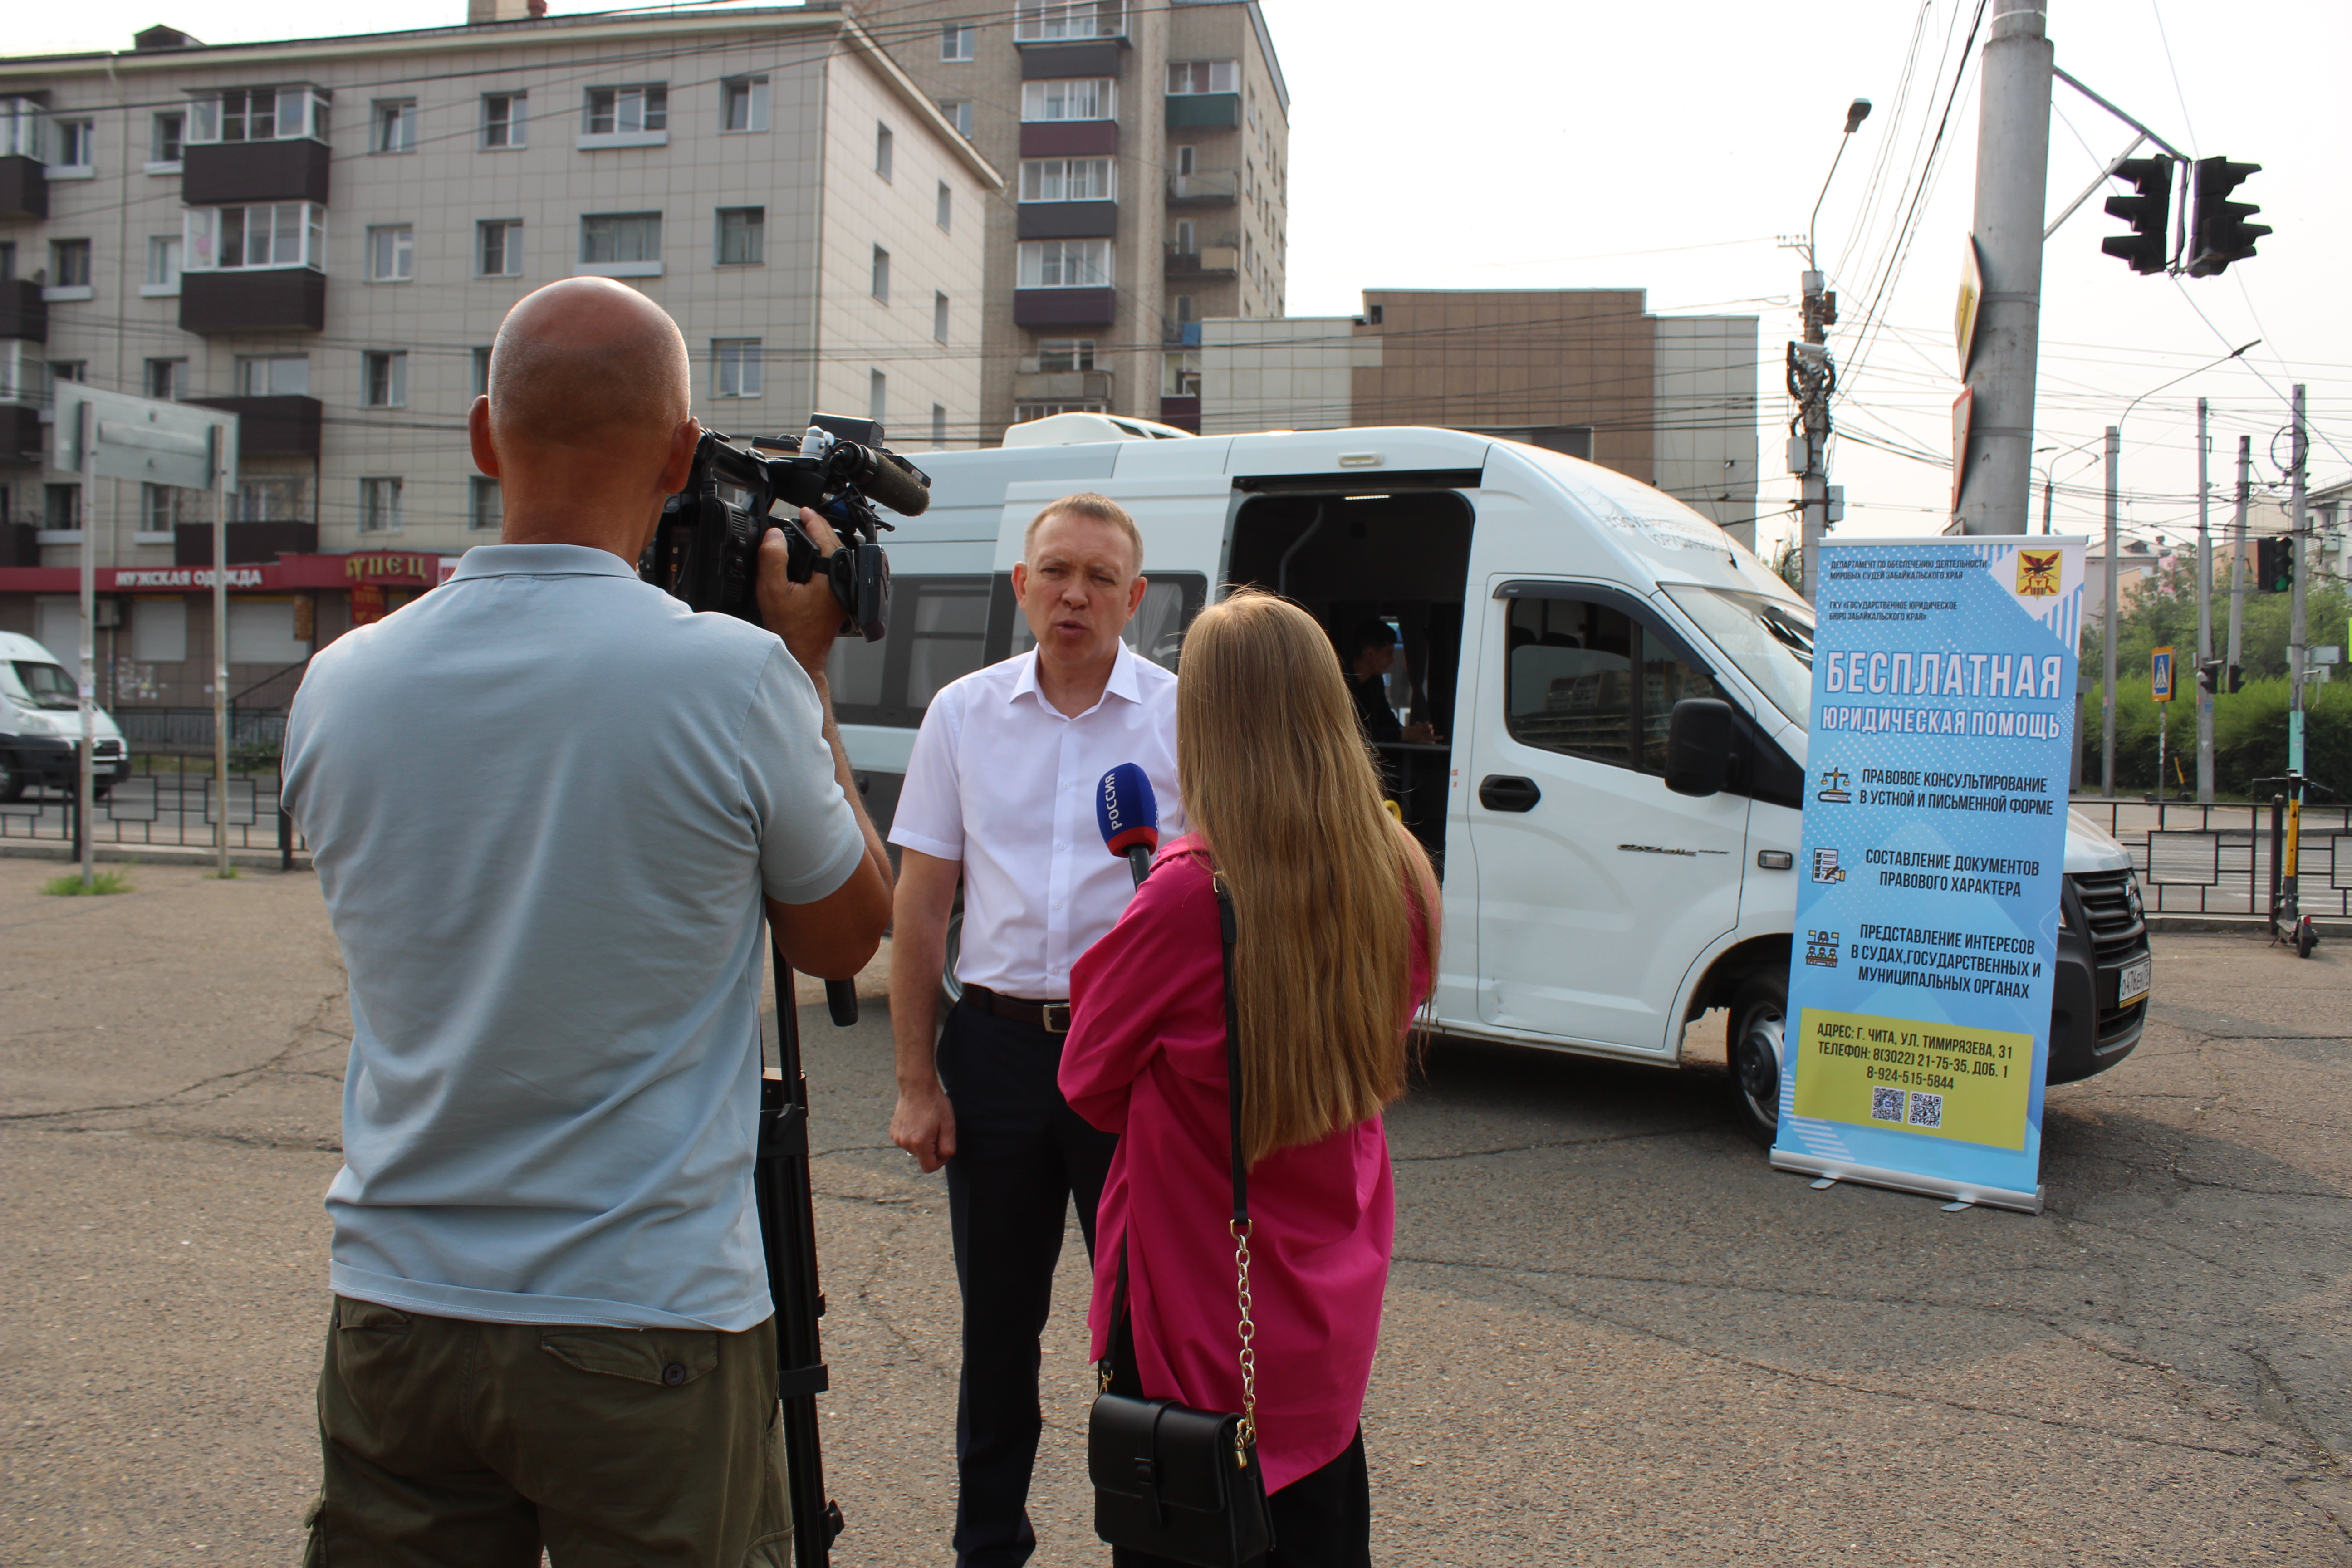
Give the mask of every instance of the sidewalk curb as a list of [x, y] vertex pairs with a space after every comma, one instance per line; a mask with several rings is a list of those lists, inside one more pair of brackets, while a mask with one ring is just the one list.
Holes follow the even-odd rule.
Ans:
[[[94, 861], [210, 867], [216, 863], [217, 850], [211, 846], [198, 847], [108, 844], [94, 847]], [[0, 841], [0, 858], [27, 858], [75, 863], [76, 858], [71, 844], [58, 841]], [[278, 851], [233, 848], [228, 856], [231, 866], [236, 868], [278, 870], [281, 865]], [[293, 870], [305, 873], [312, 870], [308, 851], [295, 850]]]

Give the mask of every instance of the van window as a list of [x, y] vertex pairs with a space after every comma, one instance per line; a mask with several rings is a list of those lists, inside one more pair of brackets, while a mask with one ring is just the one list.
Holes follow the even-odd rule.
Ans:
[[1720, 698], [1724, 695], [1709, 674], [1690, 665], [1655, 632], [1642, 626], [1642, 683], [1639, 694], [1643, 772], [1663, 774], [1665, 770], [1668, 724], [1674, 704], [1686, 698]]
[[79, 701], [73, 682], [63, 668], [57, 665], [33, 660], [13, 660], [13, 668], [26, 695], [34, 704], [43, 709], [60, 710], [79, 708]]
[[1571, 599], [1521, 599], [1512, 605], [1507, 637], [1507, 733], [1521, 743], [1621, 766], [1633, 766], [1633, 671], [1637, 627], [1628, 616], [1605, 606]]
[[985, 580], [975, 578], [964, 582], [929, 584], [915, 604], [907, 680], [906, 705], [913, 711], [921, 712], [940, 689], [982, 668], [990, 594]]
[[837, 638], [828, 659], [827, 678], [836, 716], [843, 722], [908, 728], [918, 727], [930, 700], [943, 688], [982, 665], [991, 588], [988, 576], [976, 575], [898, 577], [894, 582], [889, 634], [883, 642], [870, 643], [852, 634]]

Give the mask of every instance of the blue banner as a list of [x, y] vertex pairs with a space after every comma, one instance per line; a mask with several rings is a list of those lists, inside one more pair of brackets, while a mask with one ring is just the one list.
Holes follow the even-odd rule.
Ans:
[[2019, 540], [1855, 541], [1822, 546], [1805, 808], [1775, 1166], [2037, 1212], [2042, 1098], [2049, 1046], [2072, 758], [2077, 639], [2083, 610], [2083, 541], [2029, 536]]

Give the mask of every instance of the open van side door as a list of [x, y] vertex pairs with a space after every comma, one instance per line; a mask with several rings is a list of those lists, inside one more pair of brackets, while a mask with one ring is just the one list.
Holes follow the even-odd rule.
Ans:
[[1699, 799], [1673, 795], [1662, 779], [1668, 715], [1675, 700], [1722, 695], [1706, 664], [1648, 601], [1605, 583], [1492, 573], [1474, 575], [1476, 679], [1463, 683], [1475, 706], [1457, 712], [1460, 795], [1476, 864], [1479, 1023], [1490, 1028], [1665, 1056], [1680, 1038], [1673, 1003], [1694, 959], [1738, 922], [1749, 800], [1728, 791]]

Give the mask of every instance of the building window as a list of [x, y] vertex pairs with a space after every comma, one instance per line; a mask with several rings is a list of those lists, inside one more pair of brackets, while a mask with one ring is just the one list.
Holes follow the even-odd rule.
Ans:
[[91, 242], [87, 239], [53, 240], [50, 245], [50, 287], [57, 289], [89, 289], [92, 283], [91, 260]]
[[1025, 203], [1076, 201], [1105, 201], [1116, 199], [1114, 160], [1107, 158], [1024, 160], [1020, 165], [1019, 201]]
[[1017, 288], [1031, 289], [1108, 287], [1111, 281], [1112, 243], [1104, 239], [1025, 241], [1017, 246]]
[[763, 132], [769, 128], [769, 78], [761, 75], [722, 80], [721, 85], [721, 132]]
[[761, 340], [754, 338], [712, 340], [713, 395], [722, 398], [756, 398], [762, 395]]
[[147, 534], [171, 534], [178, 521], [177, 491], [174, 487], [142, 482], [139, 531]]
[[251, 269], [301, 267], [323, 268], [325, 209], [317, 204], [297, 202], [188, 210], [185, 217], [183, 267], [191, 271]]
[[1169, 65], [1167, 93], [1171, 96], [1215, 93], [1232, 93], [1238, 90], [1238, 62], [1231, 60], [1173, 62]]
[[935, 292], [932, 333], [935, 340], [942, 344], [948, 342], [950, 305], [949, 297], [943, 292]]
[[182, 111], [156, 112], [152, 118], [150, 160], [156, 163], [176, 163], [182, 162], [185, 116]]
[[484, 396], [488, 393], [491, 348], [486, 345], [472, 347], [470, 353], [470, 396]]
[[1020, 0], [1016, 7], [1015, 37], [1018, 41], [1051, 41], [1118, 37], [1124, 35], [1123, 0]]
[[895, 136], [889, 125], [883, 122], [877, 122], [874, 167], [876, 173], [887, 181], [892, 178], [893, 171]]
[[583, 147], [660, 144], [667, 142], [667, 84], [646, 84], [634, 86], [588, 89], [585, 96], [584, 132], [580, 143]]
[[878, 425], [884, 424], [887, 405], [887, 375], [879, 370], [872, 370], [869, 375], [869, 418]]
[[942, 114], [959, 133], [969, 139], [972, 133], [972, 103], [968, 100], [940, 100], [937, 104]]
[[44, 487], [43, 528], [58, 531], [78, 531], [80, 526], [80, 483], [50, 483]]
[[49, 362], [48, 370], [51, 382], [87, 382], [87, 362], [79, 360]]
[[1066, 413], [1108, 413], [1107, 405], [1100, 400], [1055, 400], [1052, 401], [1015, 401], [1013, 423], [1024, 423]]
[[180, 401], [186, 397], [189, 386], [188, 360], [184, 358], [159, 358], [145, 361], [144, 395], [160, 400]]
[[239, 142], [310, 137], [325, 140], [328, 101], [324, 94], [310, 86], [226, 90], [191, 99], [184, 137], [188, 142]]
[[95, 127], [92, 119], [58, 119], [54, 121], [56, 159], [47, 169], [49, 178], [89, 178], [95, 174]]
[[372, 108], [370, 152], [377, 153], [412, 153], [415, 147], [417, 106], [414, 100], [375, 100]]
[[370, 351], [363, 353], [363, 403], [365, 406], [382, 408], [407, 406], [407, 353], [404, 351]]
[[1173, 243], [1175, 250], [1180, 253], [1189, 255], [1197, 253], [1196, 231], [1193, 223], [1189, 220], [1181, 220], [1175, 225], [1173, 230], [1174, 237]]
[[[236, 395], [250, 397], [310, 395], [309, 359], [307, 355], [275, 356], [239, 356], [235, 363]], [[244, 521], [270, 521], [263, 518], [248, 518]]]
[[1176, 156], [1175, 173], [1181, 176], [1190, 176], [1197, 173], [1196, 147], [1187, 143], [1175, 149]]
[[1190, 324], [1195, 321], [1194, 309], [1194, 297], [1188, 295], [1176, 295], [1171, 300], [1173, 318], [1178, 324]]
[[243, 479], [231, 501], [231, 521], [247, 522], [307, 521], [307, 487], [300, 476], [278, 475]]
[[527, 145], [527, 94], [520, 92], [486, 94], [482, 100], [482, 146], [487, 149], [517, 149]]
[[934, 404], [931, 408], [930, 429], [930, 443], [936, 447], [944, 447], [947, 442], [947, 412], [943, 405]]
[[950, 187], [945, 181], [938, 182], [935, 201], [935, 224], [943, 231], [951, 231], [953, 195]]
[[583, 269], [608, 276], [659, 276], [661, 272], [661, 215], [657, 213], [584, 214], [582, 219], [580, 259]]
[[971, 61], [975, 58], [977, 27], [971, 24], [950, 23], [941, 26], [940, 59], [944, 62], [957, 62]]
[[1116, 81], [1112, 79], [1076, 79], [1030, 81], [1023, 83], [1022, 115], [1024, 122], [1116, 120]]
[[1161, 396], [1170, 397], [1196, 397], [1202, 395], [1201, 354], [1197, 352], [1163, 353]]
[[1040, 373], [1089, 372], [1095, 369], [1096, 340], [1045, 339], [1039, 342], [1035, 366]]
[[500, 484], [497, 479], [477, 475], [470, 478], [468, 502], [467, 525], [468, 531], [496, 532], [502, 527], [502, 508]]
[[408, 281], [413, 278], [415, 243], [413, 225], [391, 225], [369, 227], [366, 232], [367, 279], [372, 281]]
[[483, 277], [520, 276], [523, 225], [521, 220], [489, 220], [478, 223], [477, 275]]
[[403, 480], [396, 477], [369, 477], [359, 479], [360, 531], [363, 533], [398, 532], [402, 527], [402, 502]]
[[889, 298], [890, 272], [890, 252], [877, 244], [873, 248], [872, 262], [871, 294], [877, 300], [887, 304]]
[[180, 236], [152, 236], [148, 242], [146, 273], [142, 294], [171, 295], [179, 293], [184, 238]]
[[717, 214], [717, 262], [723, 266], [752, 266], [764, 264], [764, 207], [719, 208]]

